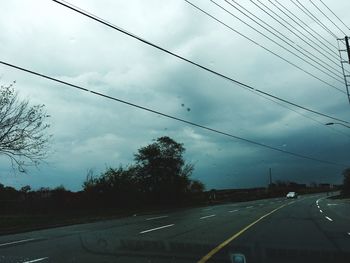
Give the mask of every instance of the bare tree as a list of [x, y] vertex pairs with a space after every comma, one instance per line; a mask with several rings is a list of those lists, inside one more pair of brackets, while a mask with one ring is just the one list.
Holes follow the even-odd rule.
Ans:
[[0, 153], [8, 157], [11, 161], [12, 167], [17, 169], [21, 172], [26, 172], [26, 167], [31, 166], [36, 166], [47, 157], [49, 140], [51, 136], [46, 133], [46, 131], [49, 126], [46, 121], [49, 116], [46, 114], [45, 107], [43, 104], [31, 106], [28, 100], [19, 100], [17, 92], [13, 90], [14, 81], [10, 86], [0, 86]]

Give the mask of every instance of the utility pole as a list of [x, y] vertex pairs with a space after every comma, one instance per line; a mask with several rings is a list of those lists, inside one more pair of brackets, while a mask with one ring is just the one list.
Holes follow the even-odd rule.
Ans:
[[347, 36], [345, 36], [345, 40], [346, 48], [348, 56], [348, 60], [349, 58], [348, 63], [350, 63], [350, 52], [349, 41]]
[[272, 170], [273, 169], [269, 168], [269, 185], [272, 186]]
[[[344, 36], [346, 37], [344, 38], [337, 39], [338, 48], [340, 61], [341, 66], [344, 79], [344, 83], [346, 88], [347, 95], [349, 103], [350, 103], [350, 73], [349, 75], [350, 67], [350, 49], [349, 40], [348, 36]], [[343, 53], [347, 53], [346, 59], [342, 57], [346, 55]], [[345, 44], [345, 49], [344, 47]]]

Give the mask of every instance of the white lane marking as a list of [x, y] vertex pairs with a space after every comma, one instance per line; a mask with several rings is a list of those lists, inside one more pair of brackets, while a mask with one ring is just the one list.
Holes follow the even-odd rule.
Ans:
[[0, 244], [0, 247], [10, 245], [19, 244], [32, 241], [37, 240], [33, 238], [29, 238], [31, 239], [27, 239], [16, 241], [5, 243]]
[[346, 233], [350, 236], [350, 232]]
[[75, 231], [70, 231], [70, 233], [74, 234], [78, 234], [88, 232], [88, 230], [73, 230]]
[[214, 209], [212, 208], [206, 208], [201, 210], [205, 211], [208, 211]]
[[329, 204], [326, 205], [328, 206], [337, 206], [338, 204], [329, 203]]
[[326, 219], [330, 221], [334, 221], [332, 219], [327, 216], [325, 216]]
[[247, 209], [255, 207], [253, 206], [249, 206], [245, 208], [247, 208]]
[[213, 215], [204, 216], [199, 219], [204, 219], [216, 216], [215, 214], [211, 214]]
[[165, 228], [171, 227], [175, 225], [174, 224], [171, 224], [167, 225], [151, 229], [145, 230], [140, 232], [140, 234], [142, 234], [158, 230]]
[[231, 213], [239, 211], [237, 210], [239, 209], [234, 209], [236, 210], [227, 211]]
[[161, 216], [149, 218], [146, 219], [146, 221], [158, 219], [165, 218], [169, 217], [166, 215], [165, 216]]
[[24, 261], [23, 263], [32, 263], [42, 261], [48, 259], [48, 257], [43, 257], [45, 258], [40, 258], [28, 261]]
[[320, 209], [319, 211], [322, 213], [323, 213], [323, 210]]
[[320, 207], [321, 206], [317, 205], [317, 208], [320, 209]]

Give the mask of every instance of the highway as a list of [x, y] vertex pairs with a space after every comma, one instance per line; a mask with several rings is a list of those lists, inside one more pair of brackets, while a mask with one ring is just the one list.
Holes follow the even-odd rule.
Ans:
[[350, 201], [327, 199], [325, 194], [311, 195], [301, 196], [297, 199], [278, 198], [193, 208], [155, 214], [135, 215], [124, 218], [48, 229], [12, 235], [0, 236], [0, 262], [20, 262], [25, 263], [44, 262], [188, 262], [229, 262], [233, 254], [238, 253], [245, 255], [248, 263], [253, 262], [350, 262]]

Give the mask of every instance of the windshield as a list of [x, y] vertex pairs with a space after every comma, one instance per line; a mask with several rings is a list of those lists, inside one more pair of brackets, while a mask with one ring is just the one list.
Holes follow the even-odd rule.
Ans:
[[104, 1], [80, 0], [14, 0], [1, 2], [0, 33], [0, 262], [279, 262], [349, 262], [350, 256], [350, 128], [350, 73], [349, 16], [350, 2], [323, 0], [258, 0], [244, 1], [232, 0]]

